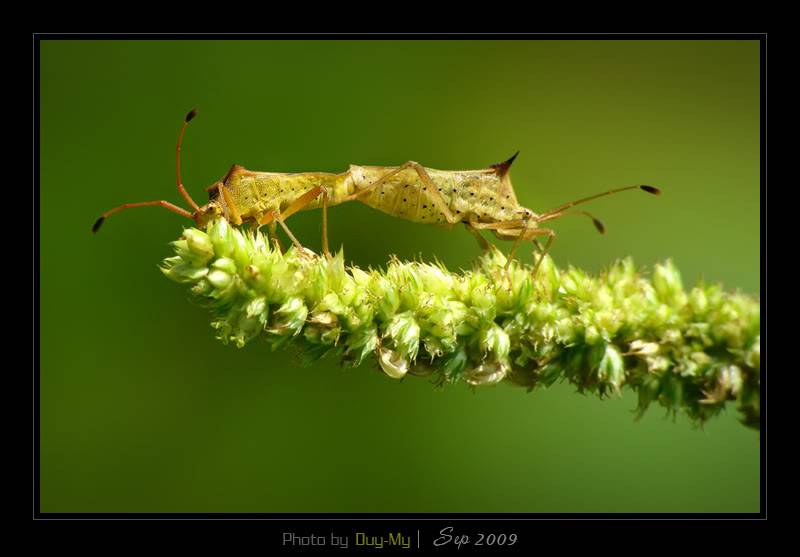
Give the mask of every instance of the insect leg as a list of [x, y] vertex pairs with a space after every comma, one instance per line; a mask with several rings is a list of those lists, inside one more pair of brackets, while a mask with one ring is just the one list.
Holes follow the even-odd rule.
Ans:
[[479, 244], [482, 250], [485, 252], [492, 248], [489, 242], [479, 233], [478, 229], [474, 228], [470, 222], [465, 222], [464, 224], [467, 230], [475, 237]]
[[316, 186], [301, 196], [291, 204], [281, 215], [285, 219], [306, 206], [322, 194], [323, 221], [322, 244], [323, 253], [328, 258], [332, 258], [328, 249], [327, 226], [327, 212], [328, 194], [326, 189], [321, 186]]
[[384, 183], [393, 176], [408, 168], [408, 163], [406, 163], [384, 175], [373, 183], [362, 189], [354, 193], [343, 198], [343, 202], [357, 200], [365, 194], [370, 192]]
[[188, 211], [167, 201], [161, 200], [151, 201], [125, 204], [110, 210], [102, 214], [97, 220], [92, 227], [92, 232], [95, 233], [99, 230], [105, 219], [109, 216], [120, 211], [131, 208], [149, 206], [160, 206], [180, 215], [188, 218], [193, 219], [193, 215]]
[[461, 220], [452, 215], [444, 199], [439, 192], [437, 187], [424, 167], [418, 163], [413, 161], [405, 163], [415, 170], [425, 186], [423, 190], [441, 212], [449, 224], [454, 224]]
[[327, 190], [323, 190], [323, 194], [322, 233], [322, 246], [324, 255], [329, 259], [331, 258], [328, 245], [327, 222], [328, 194]]
[[281, 226], [298, 249], [299, 250], [304, 251], [303, 247], [285, 224], [286, 215], [276, 210], [273, 210], [268, 212], [258, 220], [258, 226], [270, 225], [274, 235], [275, 230], [275, 222], [281, 225]]
[[268, 224], [269, 228], [270, 235], [272, 238], [279, 252], [283, 253], [284, 251], [277, 235], [277, 226], [274, 221]]
[[[285, 219], [297, 212], [317, 198], [320, 194], [324, 194], [323, 200], [325, 209], [327, 204], [327, 193], [323, 187], [317, 186], [302, 195], [289, 205], [283, 213], [277, 210], [270, 211], [258, 221], [260, 226], [271, 223], [274, 227], [274, 220], [282, 227], [300, 253], [305, 253], [305, 249], [291, 232], [285, 223]], [[326, 256], [330, 257], [327, 247], [327, 235], [325, 229], [323, 232], [323, 249]]]
[[325, 189], [321, 186], [316, 186], [299, 197], [294, 201], [280, 214], [285, 219], [304, 208], [306, 206], [319, 196]]
[[373, 183], [359, 191], [345, 198], [344, 201], [348, 201], [355, 200], [368, 193], [384, 183], [390, 178], [405, 170], [410, 168], [414, 169], [420, 178], [423, 184], [423, 190], [440, 211], [450, 225], [460, 222], [459, 219], [452, 215], [444, 199], [438, 191], [437, 187], [424, 167], [415, 161], [409, 161], [384, 175]]
[[524, 220], [520, 219], [506, 221], [486, 223], [478, 222], [472, 222], [471, 224], [474, 228], [479, 229], [487, 229], [491, 230], [511, 228], [512, 229], [522, 229]]
[[[515, 253], [519, 245], [521, 240], [525, 237], [528, 230], [528, 221], [530, 217], [526, 216], [523, 220], [523, 224], [524, 228], [520, 232], [513, 244], [511, 249], [507, 257], [507, 260], [505, 268], [507, 270], [509, 269]], [[526, 236], [532, 237], [532, 235], [528, 235]]]
[[237, 207], [230, 193], [227, 189], [222, 182], [218, 182], [218, 189], [222, 195], [229, 210], [232, 223], [238, 226], [242, 224], [242, 219], [239, 212]]
[[[516, 232], [516, 238], [511, 250], [508, 255], [505, 269], [508, 270], [511, 262], [521, 240], [531, 240], [535, 235], [547, 233], [541, 232], [537, 232], [537, 228], [527, 228], [529, 217], [522, 219], [490, 223], [470, 222], [470, 226], [476, 229], [487, 229], [491, 230], [506, 229], [513, 229], [512, 232]], [[515, 235], [509, 232], [508, 235]]]
[[266, 225], [269, 226], [269, 234], [271, 239], [274, 243], [276, 248], [280, 253], [284, 253], [284, 251], [277, 236], [277, 226], [275, 220], [275, 211], [268, 211], [265, 215], [261, 216], [256, 219], [256, 230], [260, 230], [261, 227]]
[[276, 211], [275, 215], [275, 219], [289, 237], [293, 243], [295, 247], [301, 255], [306, 255], [306, 250], [289, 229], [285, 223], [283, 215]]
[[271, 231], [274, 230], [275, 224], [274, 219], [275, 221], [275, 211], [270, 211], [258, 219], [258, 224], [257, 225], [260, 229], [260, 227], [266, 225], [270, 225]]
[[[550, 229], [543, 228], [541, 229], [533, 229], [530, 234], [531, 236], [540, 235], [547, 235], [548, 237], [540, 256], [537, 261], [532, 272], [532, 278], [535, 280], [540, 264], [548, 253], [556, 235], [554, 231]], [[538, 241], [537, 243], [534, 238], [534, 242], [538, 247]]]

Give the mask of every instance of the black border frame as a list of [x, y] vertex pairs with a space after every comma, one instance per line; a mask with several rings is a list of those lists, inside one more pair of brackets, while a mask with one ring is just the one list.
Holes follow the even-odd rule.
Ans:
[[[557, 523], [582, 522], [578, 527], [586, 534], [608, 530], [604, 523], [617, 520], [642, 521], [699, 521], [706, 525], [698, 536], [705, 538], [712, 524], [720, 522], [763, 521], [767, 519], [767, 461], [766, 286], [767, 139], [767, 33], [546, 33], [538, 34], [516, 33], [385, 33], [329, 33], [232, 34], [190, 33], [181, 34], [125, 33], [32, 33], [33, 79], [33, 201], [32, 205], [33, 245], [33, 369], [32, 377], [33, 419], [33, 520], [38, 522], [109, 521], [258, 521], [263, 534], [282, 531], [289, 522], [297, 532], [342, 531], [360, 527], [373, 531], [383, 523], [389, 528], [416, 531], [418, 544], [422, 536], [436, 536], [441, 527], [452, 526], [461, 533], [473, 533], [481, 530], [499, 532], [531, 527], [531, 522], [542, 521], [548, 530]], [[40, 42], [44, 40], [90, 40], [94, 39], [183, 40], [360, 39], [405, 40], [409, 39], [578, 40], [594, 39], [617, 40], [756, 40], [760, 42], [760, 89], [761, 209], [761, 270], [762, 288], [761, 299], [764, 315], [761, 390], [762, 412], [759, 438], [761, 465], [760, 513], [590, 513], [494, 514], [466, 513], [449, 515], [437, 513], [201, 513], [43, 513], [40, 509], [40, 445], [39, 310], [40, 306], [39, 219], [40, 155], [39, 151], [40, 97]], [[516, 549], [534, 549], [535, 540], [530, 540]], [[708, 545], [714, 546], [713, 538]]]

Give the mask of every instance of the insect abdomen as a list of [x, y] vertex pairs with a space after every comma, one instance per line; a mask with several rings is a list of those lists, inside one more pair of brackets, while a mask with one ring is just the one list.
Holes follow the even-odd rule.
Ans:
[[[359, 197], [360, 201], [387, 214], [414, 222], [427, 223], [448, 222], [441, 211], [437, 209], [433, 201], [428, 194], [426, 186], [422, 184], [416, 172], [412, 169], [405, 169], [384, 182], [369, 193]], [[350, 170], [357, 191], [367, 188], [388, 173], [398, 168], [396, 167], [369, 167], [351, 166]]]
[[[359, 198], [363, 203], [393, 216], [419, 223], [442, 224], [449, 222], [435, 201], [437, 193], [441, 197], [447, 210], [456, 222], [472, 220], [487, 222], [496, 222], [513, 218], [516, 201], [504, 203], [503, 184], [492, 170], [465, 171], [444, 171], [432, 169], [425, 169], [434, 185], [436, 193], [432, 193], [413, 168], [408, 168], [391, 177], [372, 191]], [[351, 173], [357, 191], [365, 188], [398, 167], [373, 167], [351, 166]]]

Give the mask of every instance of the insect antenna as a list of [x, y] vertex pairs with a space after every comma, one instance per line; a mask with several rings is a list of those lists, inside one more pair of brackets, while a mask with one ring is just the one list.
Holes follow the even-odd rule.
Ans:
[[158, 200], [156, 201], [152, 201], [133, 203], [127, 203], [103, 213], [95, 222], [92, 227], [92, 232], [95, 233], [100, 229], [106, 218], [113, 214], [126, 209], [147, 206], [160, 206], [180, 215], [194, 220], [193, 214], [186, 210], [169, 202], [162, 200]]
[[[92, 227], [92, 232], [95, 233], [100, 229], [106, 218], [113, 214], [123, 210], [137, 207], [152, 206], [161, 206], [175, 213], [194, 220], [194, 215], [188, 211], [167, 201], [161, 200], [151, 201], [124, 204], [103, 213], [95, 222]], [[183, 137], [188, 123], [195, 117], [197, 113], [196, 109], [192, 109], [185, 117], [179, 136], [176, 148], [176, 167], [177, 187], [179, 192], [189, 204], [193, 207], [196, 212], [199, 212], [200, 208], [193, 200], [185, 188], [182, 183], [180, 171], [180, 154]]]
[[552, 215], [559, 215], [568, 209], [576, 205], [580, 204], [602, 197], [630, 190], [638, 189], [657, 196], [661, 195], [661, 190], [657, 187], [646, 185], [637, 185], [614, 189], [570, 202], [550, 210], [540, 215], [538, 219], [540, 221], [551, 220], [556, 217]]
[[585, 216], [591, 219], [595, 227], [600, 234], [605, 234], [606, 229], [601, 221], [589, 212], [577, 210], [575, 211], [562, 211], [550, 214], [543, 218], [538, 219], [538, 222], [543, 222], [551, 220], [554, 220], [563, 216], [574, 215], [580, 215]]
[[182, 142], [184, 134], [189, 122], [197, 115], [197, 109], [192, 109], [186, 116], [180, 132], [176, 148], [176, 175], [178, 191], [195, 211], [199, 211], [199, 206], [194, 201], [182, 184], [180, 168], [181, 170], [181, 159], [180, 155]]

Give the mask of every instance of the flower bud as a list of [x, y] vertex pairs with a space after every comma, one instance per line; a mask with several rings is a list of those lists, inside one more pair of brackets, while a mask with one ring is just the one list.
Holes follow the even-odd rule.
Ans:
[[245, 310], [248, 318], [256, 318], [262, 326], [265, 326], [268, 321], [269, 313], [269, 305], [265, 297], [261, 296], [253, 299], [248, 303]]
[[413, 316], [412, 312], [404, 312], [395, 316], [386, 327], [385, 332], [386, 336], [392, 338], [398, 351], [411, 360], [415, 360], [419, 349], [420, 328]]
[[608, 344], [605, 349], [605, 352], [600, 362], [598, 369], [598, 378], [602, 381], [612, 386], [618, 393], [624, 380], [624, 364], [621, 356], [614, 346]]
[[220, 270], [229, 274], [233, 275], [237, 273], [237, 267], [235, 263], [232, 259], [226, 258], [219, 258], [212, 263], [211, 267], [214, 269]]
[[464, 370], [463, 375], [468, 384], [475, 386], [481, 386], [492, 385], [498, 383], [504, 379], [508, 373], [509, 367], [507, 364], [499, 362], [485, 362], [473, 367], [469, 367]]
[[589, 300], [591, 297], [592, 280], [582, 271], [571, 267], [567, 272], [562, 275], [561, 280], [561, 287], [566, 294], [570, 295], [582, 300]]
[[694, 313], [698, 315], [703, 315], [706, 311], [708, 307], [708, 301], [704, 291], [701, 287], [696, 287], [691, 290], [689, 298], [689, 302]]
[[188, 243], [185, 239], [181, 239], [169, 243], [176, 253], [179, 259], [186, 261], [190, 261], [194, 260], [194, 254], [189, 250]]
[[370, 285], [370, 292], [377, 302], [377, 307], [378, 313], [383, 319], [388, 320], [398, 311], [400, 304], [400, 299], [396, 288], [386, 277], [376, 276]]
[[166, 276], [175, 281], [181, 283], [195, 282], [205, 277], [208, 272], [208, 268], [204, 266], [196, 266], [192, 263], [179, 256], [175, 256], [164, 260], [159, 268]]
[[488, 284], [482, 284], [478, 281], [473, 281], [473, 286], [470, 292], [470, 302], [472, 306], [472, 311], [481, 319], [486, 322], [490, 322], [494, 320], [497, 310], [495, 297], [492, 286]]
[[422, 265], [420, 269], [420, 275], [425, 291], [431, 294], [439, 296], [449, 296], [451, 291], [453, 280], [451, 276], [441, 267], [433, 265]]
[[485, 353], [491, 353], [495, 361], [504, 362], [507, 360], [510, 349], [510, 340], [508, 334], [500, 327], [494, 323], [491, 327], [481, 332], [480, 341], [481, 350]]
[[598, 328], [593, 325], [589, 325], [585, 330], [584, 335], [586, 344], [591, 346], [603, 341]]
[[188, 249], [196, 259], [198, 263], [204, 264], [214, 256], [214, 247], [208, 235], [201, 231], [194, 228], [190, 228], [183, 231], [182, 237], [186, 242]]
[[308, 309], [300, 298], [296, 297], [292, 297], [279, 307], [274, 313], [274, 321], [269, 331], [277, 335], [295, 336], [300, 332], [305, 323], [308, 313]]
[[350, 271], [353, 279], [358, 286], [365, 287], [369, 285], [370, 278], [370, 274], [357, 267], [350, 268]]
[[408, 361], [399, 353], [389, 349], [382, 347], [378, 349], [378, 362], [383, 371], [390, 377], [396, 379], [400, 379], [405, 376], [408, 371]]
[[654, 355], [658, 352], [660, 348], [659, 344], [652, 342], [646, 342], [642, 340], [633, 340], [629, 345], [629, 349], [631, 353], [640, 356], [649, 356]]
[[671, 366], [671, 360], [664, 356], [652, 356], [645, 359], [649, 372], [657, 374], [668, 370]]
[[479, 259], [479, 264], [483, 270], [490, 274], [495, 270], [504, 270], [507, 260], [506, 256], [498, 249], [493, 245], [489, 250], [484, 252]]
[[207, 230], [207, 234], [213, 245], [216, 255], [220, 257], [227, 257], [233, 253], [233, 244], [230, 235], [230, 227], [228, 223], [225, 219], [220, 218], [212, 221]]
[[743, 381], [741, 369], [735, 365], [730, 365], [720, 368], [717, 380], [722, 390], [729, 393], [735, 397], [741, 390]]
[[347, 336], [347, 348], [345, 353], [349, 356], [348, 360], [352, 360], [352, 364], [356, 366], [360, 365], [367, 356], [376, 350], [378, 343], [378, 335], [375, 327], [361, 327]]
[[221, 290], [225, 288], [231, 284], [233, 277], [229, 274], [223, 271], [219, 270], [212, 270], [206, 277], [209, 283], [213, 285], [216, 288]]
[[323, 311], [328, 310], [336, 314], [341, 315], [345, 314], [347, 312], [347, 308], [340, 300], [336, 293], [331, 292], [323, 298], [319, 305], [319, 309]]
[[551, 299], [561, 286], [561, 282], [558, 270], [552, 258], [547, 254], [540, 262], [535, 279], [537, 290], [543, 292], [548, 299]]
[[192, 293], [197, 296], [206, 296], [210, 293], [213, 288], [209, 282], [204, 279], [200, 279], [191, 289]]
[[240, 267], [246, 267], [250, 262], [250, 253], [247, 238], [241, 229], [232, 229], [230, 236], [233, 249], [231, 256], [235, 262]]
[[683, 290], [683, 286], [680, 274], [678, 270], [674, 265], [670, 259], [663, 265], [656, 265], [653, 275], [653, 284], [656, 293], [661, 301], [665, 303], [680, 307], [687, 302], [687, 296]]
[[466, 365], [468, 358], [466, 353], [463, 348], [460, 348], [444, 359], [442, 365], [442, 370], [447, 378], [453, 380], [461, 375]]

